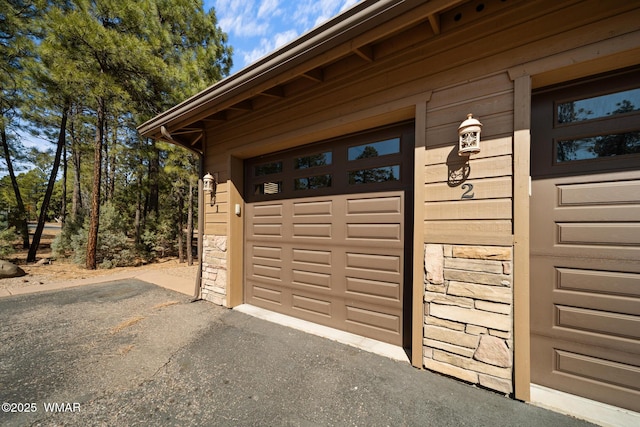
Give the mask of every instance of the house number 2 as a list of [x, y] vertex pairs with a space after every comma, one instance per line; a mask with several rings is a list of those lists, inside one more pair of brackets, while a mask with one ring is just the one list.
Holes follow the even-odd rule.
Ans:
[[461, 199], [472, 199], [474, 198], [474, 194], [472, 191], [474, 186], [472, 185], [474, 184], [464, 184], [460, 187], [464, 190], [466, 189], [466, 191], [462, 194]]

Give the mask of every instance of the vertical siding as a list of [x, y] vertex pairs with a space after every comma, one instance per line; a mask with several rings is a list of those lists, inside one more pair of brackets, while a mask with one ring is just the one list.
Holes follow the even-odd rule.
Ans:
[[[425, 180], [425, 205], [424, 215], [425, 241], [432, 243], [506, 244], [512, 243], [512, 182], [513, 84], [506, 73], [500, 73], [434, 91], [427, 108], [426, 151], [424, 176]], [[470, 112], [484, 124], [481, 139], [481, 152], [468, 158], [457, 156], [457, 128]], [[465, 194], [474, 198], [463, 198]]]

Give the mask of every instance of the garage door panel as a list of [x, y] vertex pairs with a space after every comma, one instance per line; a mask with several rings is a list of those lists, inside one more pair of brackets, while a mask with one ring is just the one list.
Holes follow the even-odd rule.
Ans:
[[303, 263], [306, 265], [312, 265], [324, 267], [330, 267], [332, 264], [332, 252], [328, 250], [307, 249], [299, 248], [293, 248], [292, 251], [293, 256], [292, 259], [294, 263]]
[[252, 269], [252, 274], [255, 278], [259, 278], [269, 280], [274, 280], [279, 282], [282, 281], [282, 268], [265, 265], [258, 264], [254, 264], [253, 271]]
[[331, 274], [327, 273], [320, 273], [293, 269], [293, 284], [323, 289], [331, 290]]
[[626, 387], [640, 392], [640, 371], [634, 366], [594, 357], [562, 350], [556, 350], [556, 365], [555, 367], [558, 372], [570, 375], [577, 375], [585, 378], [589, 378], [601, 384], [607, 384], [614, 387], [619, 386]]
[[609, 336], [613, 341], [617, 338], [624, 338], [636, 339], [640, 338], [640, 317], [636, 316], [608, 311], [560, 305], [562, 304], [556, 304], [557, 316], [556, 325], [561, 328], [566, 328], [578, 331], [584, 331]]
[[559, 343], [551, 337], [540, 337], [536, 341], [536, 345], [532, 347], [532, 357], [537, 359], [541, 369], [536, 374], [536, 384], [543, 384], [556, 385], [561, 381], [563, 391], [613, 405], [632, 409], [637, 408], [640, 397], [637, 361], [637, 356], [627, 353], [616, 352], [606, 348], [594, 348], [589, 345], [582, 345], [578, 343]]
[[280, 261], [282, 258], [282, 248], [278, 246], [256, 246], [258, 245], [252, 247], [252, 252], [254, 259], [260, 259]]
[[351, 324], [351, 329], [355, 331], [361, 331], [365, 330], [370, 331], [366, 334], [377, 333], [381, 333], [385, 335], [396, 335], [401, 333], [401, 315], [395, 315], [391, 313], [378, 311], [362, 307], [351, 306], [347, 305], [346, 310], [347, 323]]
[[614, 295], [610, 295], [595, 293], [555, 290], [553, 299], [557, 304], [562, 305], [579, 307], [592, 310], [609, 311], [616, 313], [629, 315], [640, 316], [640, 299]]
[[327, 320], [331, 319], [332, 309], [332, 305], [331, 301], [327, 299], [315, 298], [294, 293], [292, 296], [292, 308], [295, 310], [300, 310], [325, 317]]
[[357, 294], [365, 298], [380, 299], [384, 299], [396, 302], [400, 302], [401, 291], [400, 287], [401, 285], [398, 281], [394, 282], [389, 282], [378, 280], [372, 280], [356, 277], [346, 277], [346, 292], [349, 294]]
[[586, 206], [599, 206], [603, 204], [630, 204], [637, 200], [640, 193], [640, 183], [634, 180], [623, 180], [625, 181], [594, 182], [571, 184], [558, 184], [559, 206], [563, 207], [575, 205]]
[[260, 218], [277, 218], [281, 219], [283, 216], [283, 203], [275, 203], [277, 204], [269, 203], [271, 204], [266, 204], [254, 206], [253, 209], [252, 216], [257, 219]]
[[301, 238], [324, 239], [328, 240], [332, 239], [332, 233], [333, 229], [332, 224], [328, 223], [304, 223], [306, 224], [295, 223], [293, 226], [293, 238]]
[[640, 245], [640, 223], [593, 223], [589, 222], [573, 223], [567, 223], [557, 222], [558, 232], [558, 244], [565, 244], [587, 245], [610, 246], [635, 246]]
[[398, 196], [390, 196], [388, 197], [373, 197], [348, 199], [346, 212], [350, 221], [353, 215], [363, 214], [368, 217], [372, 215], [391, 214], [402, 214], [402, 197]]
[[293, 202], [293, 216], [294, 220], [300, 219], [300, 217], [305, 217], [312, 216], [316, 217], [320, 216], [329, 217], [332, 215], [332, 210], [333, 204], [332, 200], [318, 200], [320, 201], [306, 202]]
[[365, 253], [358, 253], [346, 252], [346, 269], [363, 270], [375, 274], [375, 272], [384, 273], [400, 273], [402, 264], [402, 260], [400, 255], [389, 255]]
[[359, 224], [349, 223], [347, 226], [346, 236], [347, 240], [351, 242], [359, 240], [364, 241], [374, 240], [388, 242], [395, 242], [400, 243], [402, 240], [402, 229], [400, 224], [370, 223], [363, 223]]
[[251, 232], [255, 237], [262, 237], [270, 239], [274, 238], [283, 237], [283, 224], [263, 223], [258, 223], [253, 225]]
[[605, 271], [574, 268], [557, 268], [558, 280], [558, 289], [563, 290], [572, 291], [590, 292], [603, 294], [604, 293], [615, 295], [640, 298], [640, 274], [631, 272], [625, 272]]
[[278, 288], [271, 288], [263, 284], [261, 285], [250, 284], [251, 293], [253, 298], [256, 299], [261, 300], [269, 304], [275, 304], [279, 306], [282, 304], [283, 298], [283, 294], [282, 289]]
[[588, 207], [584, 205], [577, 207], [569, 207], [557, 208], [554, 213], [555, 220], [561, 222], [580, 221], [597, 223], [600, 222], [631, 222], [637, 220], [640, 216], [640, 204], [638, 205], [600, 205]]

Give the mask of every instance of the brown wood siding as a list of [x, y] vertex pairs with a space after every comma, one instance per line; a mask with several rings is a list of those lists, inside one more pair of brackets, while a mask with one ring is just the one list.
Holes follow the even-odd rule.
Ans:
[[[558, 67], [568, 65], [572, 50], [609, 40], [614, 47], [616, 37], [639, 37], [640, 10], [629, 1], [592, 1], [558, 2], [549, 0], [536, 2], [515, 2], [474, 22], [453, 23], [453, 12], [441, 16], [441, 34], [434, 38], [425, 25], [424, 38], [417, 37], [415, 31], [397, 34], [374, 46], [374, 61], [348, 57], [328, 65], [322, 82], [297, 83], [287, 87], [282, 79], [284, 98], [266, 103], [264, 97], [254, 103], [255, 112], [229, 117], [226, 122], [207, 121], [208, 152], [217, 152], [206, 157], [207, 170], [214, 171], [219, 164], [223, 176], [228, 154], [246, 158], [414, 117], [416, 103], [427, 100], [427, 143], [425, 175], [425, 241], [507, 244], [512, 241], [511, 212], [508, 180], [512, 173], [513, 85], [506, 70], [534, 61], [558, 57]], [[460, 187], [453, 187], [448, 195], [446, 187], [447, 159], [455, 145], [457, 127], [470, 111], [484, 123], [482, 152], [470, 158], [471, 173], [468, 179], [474, 185], [475, 199], [460, 202]], [[224, 230], [224, 217], [210, 214], [211, 208], [207, 207], [207, 232]], [[433, 225], [437, 223], [446, 231], [437, 232]]]
[[[427, 140], [425, 174], [425, 194], [424, 217], [425, 241], [433, 243], [502, 244], [511, 242], [512, 228], [512, 177], [513, 85], [506, 72], [433, 92], [431, 100], [427, 105]], [[484, 124], [481, 136], [481, 153], [461, 158], [457, 153], [457, 128], [468, 113], [472, 113]]]

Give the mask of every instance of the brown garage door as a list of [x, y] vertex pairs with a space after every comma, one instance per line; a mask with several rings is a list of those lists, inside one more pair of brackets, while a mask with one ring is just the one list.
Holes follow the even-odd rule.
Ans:
[[396, 127], [247, 161], [247, 192], [251, 192], [249, 199], [257, 200], [247, 205], [245, 256], [245, 300], [251, 304], [307, 320], [402, 346], [408, 333], [404, 319], [405, 291], [406, 214], [409, 201], [406, 187], [412, 180], [413, 125]]
[[640, 73], [621, 73], [606, 79], [587, 81], [557, 90], [547, 91], [534, 96], [532, 115], [531, 278], [532, 376], [533, 383], [640, 412]]

